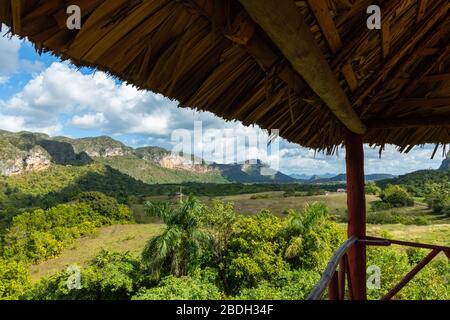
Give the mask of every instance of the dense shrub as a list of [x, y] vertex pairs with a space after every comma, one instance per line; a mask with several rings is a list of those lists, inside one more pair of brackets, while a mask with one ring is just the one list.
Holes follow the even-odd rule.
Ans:
[[306, 192], [306, 196], [313, 196], [324, 195], [328, 192], [326, 190], [320, 189], [311, 189]]
[[369, 182], [365, 187], [365, 193], [369, 195], [380, 195], [382, 191], [380, 187], [379, 187], [373, 182]]
[[223, 262], [227, 288], [232, 293], [236, 293], [242, 288], [248, 288], [253, 287], [265, 280], [269, 280], [277, 277], [288, 268], [288, 264], [283, 258], [283, 254], [286, 246], [285, 242], [281, 236], [283, 225], [283, 221], [268, 212], [263, 212], [253, 217], [249, 217], [239, 216], [233, 227], [231, 238], [225, 252], [226, 252]]
[[98, 192], [85, 192], [77, 195], [74, 200], [83, 203], [88, 204], [92, 209], [94, 211], [98, 213], [102, 216], [108, 218], [111, 222], [118, 221], [127, 221], [132, 219], [132, 213], [127, 206], [119, 204], [116, 199], [107, 196], [102, 193]]
[[[416, 252], [412, 253], [392, 248], [368, 248], [368, 266], [377, 266], [381, 272], [381, 289], [368, 289], [368, 295], [370, 299], [380, 299], [391, 289], [416, 265], [417, 261], [423, 254]], [[446, 259], [432, 262], [418, 273], [405, 288], [404, 288], [393, 298], [398, 299], [403, 299], [422, 300], [426, 299], [447, 300], [450, 298], [450, 283], [446, 277], [449, 273], [449, 263]]]
[[450, 205], [450, 189], [447, 184], [429, 184], [428, 187], [430, 191], [425, 198], [429, 208], [435, 213], [440, 214], [444, 213]]
[[270, 194], [254, 194], [256, 195], [252, 195], [250, 198], [251, 200], [264, 199], [268, 199], [270, 198]]
[[305, 207], [302, 212], [297, 212], [290, 210], [288, 217], [286, 226], [283, 232], [288, 245], [285, 251], [284, 256], [291, 265], [297, 268], [322, 272], [334, 252], [344, 241], [344, 235], [342, 229], [335, 223], [330, 221], [329, 216], [329, 212], [326, 206], [320, 203], [315, 203]]
[[287, 190], [289, 191], [285, 191], [283, 194], [283, 197], [287, 198], [288, 197], [295, 197], [296, 195], [296, 194], [295, 190]]
[[413, 206], [414, 204], [414, 200], [411, 195], [407, 192], [407, 190], [400, 186], [394, 185], [388, 185], [383, 191], [380, 197], [383, 201], [384, 202], [392, 206], [393, 207], [398, 207]]
[[223, 298], [223, 295], [217, 286], [215, 285], [213, 280], [207, 277], [198, 274], [196, 275], [179, 277], [169, 276], [162, 279], [159, 284], [155, 287], [141, 290], [138, 294], [133, 297], [133, 300], [217, 300]]
[[[180, 204], [148, 204], [149, 212], [163, 219], [167, 226], [166, 232], [150, 241], [144, 252], [142, 260], [136, 259], [129, 254], [102, 252], [84, 268], [80, 269], [80, 288], [69, 288], [68, 281], [74, 274], [69, 269], [41, 280], [30, 288], [27, 267], [14, 261], [0, 259], [0, 297], [31, 299], [134, 299], [138, 300], [181, 299], [303, 299], [315, 285], [334, 251], [341, 245], [345, 238], [341, 227], [330, 221], [327, 208], [322, 204], [312, 204], [300, 212], [289, 211], [287, 219], [281, 219], [266, 211], [254, 216], [237, 216], [232, 205], [215, 200], [209, 208], [191, 197]], [[62, 210], [60, 218], [56, 207], [46, 211], [42, 210], [33, 215], [14, 218], [10, 235], [4, 238], [11, 243], [22, 243], [24, 259], [36, 258], [28, 250], [39, 256], [56, 253], [67, 235], [85, 232], [76, 228], [84, 222], [104, 223], [117, 216], [106, 203], [96, 208], [105, 215], [93, 211], [93, 206], [89, 204], [90, 195], [77, 202], [57, 207]], [[423, 258], [424, 252], [416, 249], [402, 250], [390, 248], [368, 248], [368, 266], [378, 266], [381, 272], [381, 289], [369, 289], [369, 298], [379, 299]], [[450, 269], [447, 261], [439, 258], [423, 270], [395, 297], [401, 299], [450, 299]], [[88, 213], [91, 220], [85, 220]], [[61, 219], [68, 219], [65, 224]], [[23, 240], [19, 235], [26, 235]], [[19, 250], [17, 245], [12, 247]]]
[[303, 270], [299, 269], [294, 271], [287, 271], [281, 274], [278, 279], [273, 279], [270, 281], [265, 281], [252, 288], [244, 288], [236, 298], [236, 299], [249, 300], [302, 300], [307, 296], [320, 279], [320, 274], [316, 272]]
[[3, 256], [23, 261], [38, 262], [48, 258], [55, 257], [75, 239], [81, 236], [94, 233], [98, 227], [119, 222], [129, 222], [131, 216], [131, 212], [126, 206], [116, 204], [115, 199], [104, 197], [113, 204], [115, 211], [106, 212], [100, 213], [92, 208], [93, 204], [83, 202], [63, 204], [51, 208], [47, 210], [38, 209], [20, 214], [14, 217], [4, 236], [2, 248]]
[[5, 299], [17, 299], [21, 293], [30, 285], [30, 278], [27, 265], [10, 259], [4, 259], [0, 258], [0, 300]]
[[42, 279], [29, 290], [22, 295], [22, 299], [43, 300], [72, 300], [76, 299], [91, 300], [130, 299], [142, 280], [139, 260], [134, 259], [129, 253], [113, 253], [106, 251], [101, 251], [85, 270], [80, 268], [81, 274], [80, 288], [69, 288], [68, 281], [73, 274], [69, 269], [55, 274], [47, 278]]

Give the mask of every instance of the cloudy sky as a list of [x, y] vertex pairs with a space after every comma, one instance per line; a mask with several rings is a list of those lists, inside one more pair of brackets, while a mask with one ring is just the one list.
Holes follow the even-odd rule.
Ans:
[[[61, 135], [77, 138], [91, 136], [108, 135], [133, 147], [152, 145], [162, 146], [170, 150], [179, 148], [182, 141], [193, 141], [191, 151], [199, 156], [203, 155], [208, 161], [229, 162], [259, 158], [269, 162], [275, 167], [288, 174], [311, 174], [341, 173], [345, 171], [344, 158], [345, 151], [341, 149], [338, 155], [328, 156], [291, 144], [279, 139], [268, 148], [267, 144], [268, 138], [265, 132], [256, 127], [245, 127], [237, 122], [227, 122], [209, 113], [177, 108], [177, 103], [152, 92], [139, 91], [134, 88], [104, 74], [88, 69], [78, 69], [71, 65], [47, 54], [39, 56], [29, 42], [6, 36], [4, 27], [0, 39], [0, 129], [17, 132], [23, 130], [46, 133], [52, 136]], [[392, 147], [388, 147], [380, 159], [378, 151], [366, 147], [366, 173], [382, 173], [401, 174], [420, 169], [438, 168], [442, 160], [441, 154], [437, 155], [434, 160], [430, 159], [433, 146], [416, 147], [409, 155], [400, 154]], [[195, 137], [194, 128], [200, 128], [204, 135]]]

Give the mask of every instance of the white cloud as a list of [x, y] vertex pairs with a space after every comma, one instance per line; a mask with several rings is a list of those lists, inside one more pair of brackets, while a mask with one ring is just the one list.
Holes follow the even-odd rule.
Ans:
[[1, 129], [9, 131], [15, 131], [13, 132], [24, 130], [25, 120], [23, 117], [11, 116], [1, 115], [0, 113], [0, 129]]
[[0, 114], [0, 129], [15, 132], [23, 131], [38, 132], [45, 133], [49, 135], [54, 135], [62, 133], [62, 125], [58, 124], [47, 126], [32, 127], [27, 125], [25, 118], [19, 116], [15, 116], [5, 115]]
[[80, 128], [86, 129], [90, 129], [98, 127], [103, 125], [107, 122], [103, 113], [98, 113], [94, 114], [90, 113], [89, 114], [85, 114], [81, 116], [76, 115], [72, 118], [71, 123], [71, 124]]

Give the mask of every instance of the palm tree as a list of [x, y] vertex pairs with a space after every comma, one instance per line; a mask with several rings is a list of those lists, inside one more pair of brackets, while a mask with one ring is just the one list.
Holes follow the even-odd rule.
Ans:
[[320, 270], [328, 260], [328, 256], [333, 253], [335, 248], [339, 245], [342, 231], [337, 226], [328, 220], [328, 209], [323, 203], [314, 203], [306, 206], [303, 212], [297, 212], [291, 211], [288, 218], [286, 230], [286, 234], [288, 241], [288, 245], [285, 252], [285, 256], [295, 267], [299, 267], [310, 270]]
[[186, 200], [175, 206], [167, 202], [161, 203], [155, 203], [149, 202], [146, 204], [148, 213], [154, 216], [160, 217], [167, 226], [162, 234], [151, 239], [147, 244], [143, 251], [142, 256], [144, 264], [149, 272], [155, 279], [159, 279], [162, 275], [171, 274], [178, 276], [186, 275], [200, 264], [200, 259], [205, 250], [210, 246], [210, 237], [208, 233], [201, 228], [200, 218], [203, 211], [203, 205], [195, 198], [191, 196]]

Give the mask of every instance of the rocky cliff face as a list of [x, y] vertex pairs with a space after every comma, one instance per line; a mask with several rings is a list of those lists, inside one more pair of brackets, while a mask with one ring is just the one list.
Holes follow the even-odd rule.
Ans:
[[450, 151], [447, 155], [446, 159], [444, 160], [443, 161], [439, 169], [439, 170], [444, 171], [450, 170]]
[[110, 148], [94, 149], [92, 148], [86, 149], [85, 152], [88, 156], [93, 157], [110, 157], [121, 156], [125, 155], [125, 153], [123, 149], [119, 147], [112, 147]]
[[206, 165], [199, 164], [195, 164], [193, 161], [188, 158], [173, 154], [168, 154], [168, 155], [161, 157], [158, 163], [162, 168], [181, 170], [185, 170], [198, 173], [206, 173], [214, 171], [214, 169], [210, 168]]
[[0, 160], [0, 174], [6, 176], [18, 175], [23, 173], [27, 171], [37, 171], [46, 170], [50, 166], [51, 162], [51, 156], [42, 148], [38, 146], [32, 148], [29, 152], [17, 152], [14, 158]]

